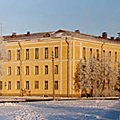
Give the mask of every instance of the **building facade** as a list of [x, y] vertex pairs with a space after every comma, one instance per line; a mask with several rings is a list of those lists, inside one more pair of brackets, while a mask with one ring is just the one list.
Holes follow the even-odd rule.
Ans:
[[[31, 34], [28, 31], [27, 34], [20, 35], [12, 34], [12, 36], [4, 36], [4, 40], [6, 44], [6, 47], [8, 51], [8, 61], [6, 61], [4, 67], [5, 73], [0, 80], [0, 94], [4, 96], [21, 96], [19, 95], [26, 96], [53, 96], [53, 85], [54, 83], [55, 96], [80, 96], [82, 92], [75, 91], [74, 78], [77, 63], [82, 59], [83, 60], [88, 59], [91, 54], [94, 54], [96, 59], [100, 59], [103, 51], [107, 55], [109, 54], [111, 57], [111, 62], [120, 62], [120, 36], [116, 39], [112, 38], [108, 40], [106, 32], [102, 34], [102, 37], [98, 36], [93, 36], [80, 33], [78, 30], [74, 32], [66, 31], [62, 30], [58, 30], [58, 31], [46, 33], [35, 33]], [[54, 61], [54, 66], [53, 64]]]

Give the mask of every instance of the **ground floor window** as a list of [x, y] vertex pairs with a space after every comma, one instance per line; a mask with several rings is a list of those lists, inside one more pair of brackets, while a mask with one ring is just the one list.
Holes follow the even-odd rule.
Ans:
[[11, 90], [11, 81], [8, 81], [8, 90]]
[[46, 91], [48, 88], [48, 81], [45, 81], [45, 86], [44, 87]]
[[0, 91], [2, 88], [2, 81], [0, 81]]
[[55, 87], [55, 90], [58, 90], [58, 81], [55, 81], [55, 85], [54, 83]]
[[39, 81], [35, 81], [35, 89], [39, 89]]
[[26, 81], [26, 89], [29, 89], [29, 81]]
[[17, 81], [17, 89], [20, 89], [20, 81]]

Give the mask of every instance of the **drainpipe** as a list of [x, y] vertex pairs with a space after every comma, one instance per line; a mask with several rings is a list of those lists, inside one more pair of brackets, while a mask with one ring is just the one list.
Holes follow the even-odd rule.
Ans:
[[[104, 41], [101, 46], [101, 74], [103, 74], [102, 68], [103, 70], [102, 66], [103, 62], [102, 64], [103, 60], [102, 61], [103, 57], [103, 47], [105, 43]], [[101, 82], [104, 87], [104, 81], [102, 79], [102, 82]], [[103, 88], [102, 89], [103, 91]]]
[[23, 96], [22, 83], [22, 47], [19, 40], [18, 43], [18, 44], [20, 48], [20, 96], [22, 97]]
[[54, 55], [52, 50], [52, 68], [53, 80], [53, 102], [55, 99], [55, 87], [54, 74]]
[[67, 47], [67, 97], [69, 97], [69, 41], [68, 43], [67, 38], [66, 36], [65, 42], [66, 42], [68, 46]]

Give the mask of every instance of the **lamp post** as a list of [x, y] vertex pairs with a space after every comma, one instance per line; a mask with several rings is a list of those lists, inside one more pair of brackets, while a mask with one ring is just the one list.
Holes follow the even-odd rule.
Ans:
[[18, 44], [20, 48], [20, 96], [23, 96], [22, 85], [22, 47], [20, 43], [20, 41], [18, 41]]
[[66, 42], [68, 46], [67, 47], [67, 97], [69, 97], [69, 41], [68, 43], [67, 38], [66, 36], [65, 42]]
[[53, 76], [52, 74], [53, 78], [53, 100], [55, 100], [55, 91], [54, 78], [54, 55], [52, 50], [52, 72]]

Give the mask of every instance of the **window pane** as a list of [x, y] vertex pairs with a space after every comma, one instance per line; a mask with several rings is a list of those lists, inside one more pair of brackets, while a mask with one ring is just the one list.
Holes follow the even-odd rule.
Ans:
[[20, 50], [17, 50], [17, 60], [20, 60]]
[[46, 64], [45, 69], [45, 74], [48, 74], [48, 66]]
[[11, 75], [11, 67], [8, 67], [8, 75]]
[[99, 50], [97, 48], [97, 60], [99, 60]]
[[39, 49], [37, 47], [35, 50], [35, 59], [38, 59], [39, 57]]
[[45, 90], [49, 89], [48, 88], [48, 81], [45, 81]]
[[26, 60], [30, 59], [29, 58], [29, 49], [26, 49]]
[[11, 50], [8, 50], [8, 59], [10, 62], [11, 58]]
[[0, 91], [2, 88], [2, 81], [0, 81]]
[[17, 67], [17, 75], [20, 75], [20, 67]]
[[20, 89], [20, 81], [17, 81], [17, 89]]
[[35, 75], [38, 75], [39, 73], [39, 67], [37, 66], [35, 66]]
[[55, 58], [58, 58], [58, 47], [55, 47]]
[[83, 47], [83, 59], [86, 60], [86, 49], [87, 48]]
[[26, 89], [29, 89], [29, 81], [26, 81]]
[[109, 61], [111, 61], [111, 51], [109, 51]]
[[117, 62], [117, 52], [115, 52], [115, 62]]
[[26, 75], [29, 75], [29, 66], [26, 66]]
[[35, 81], [35, 89], [39, 89], [39, 81]]
[[55, 85], [54, 83], [55, 87], [55, 90], [58, 90], [58, 81], [55, 81]]
[[58, 65], [55, 65], [55, 74], [58, 74]]
[[48, 48], [45, 48], [45, 59], [48, 59]]
[[11, 88], [11, 81], [8, 81], [8, 90], [12, 89]]

